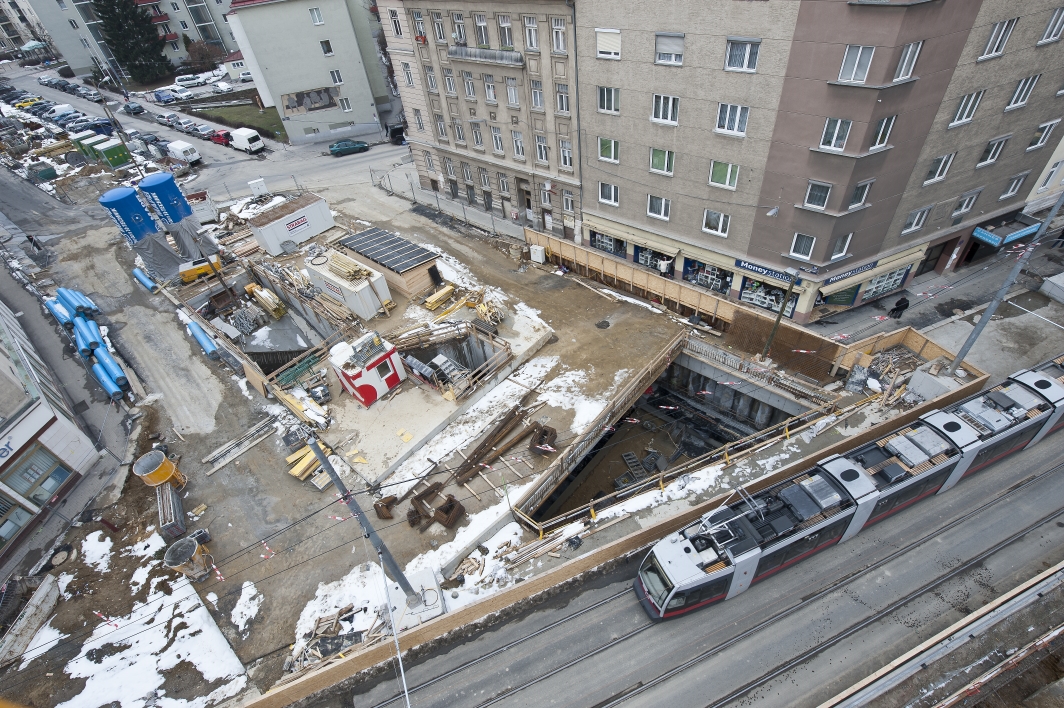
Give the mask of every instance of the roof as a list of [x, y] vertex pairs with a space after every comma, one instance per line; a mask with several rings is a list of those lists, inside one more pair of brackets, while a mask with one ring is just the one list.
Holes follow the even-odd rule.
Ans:
[[265, 226], [285, 217], [305, 207], [323, 200], [323, 198], [315, 194], [308, 192], [300, 196], [286, 201], [273, 208], [258, 214], [248, 221], [250, 226], [259, 227]]
[[424, 264], [432, 262], [437, 258], [437, 254], [380, 228], [371, 228], [340, 240], [340, 244], [394, 272], [404, 273]]
[[241, 50], [237, 50], [225, 57], [223, 61], [226, 62], [238, 61], [243, 59], [242, 52]]

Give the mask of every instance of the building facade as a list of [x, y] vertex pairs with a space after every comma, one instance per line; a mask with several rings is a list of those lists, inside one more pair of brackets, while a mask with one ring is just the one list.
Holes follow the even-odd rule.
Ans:
[[356, 0], [233, 0], [229, 23], [235, 32], [246, 70], [251, 72], [265, 107], [275, 107], [283, 120], [292, 143], [322, 142], [361, 136], [380, 140], [388, 123], [401, 122], [402, 105], [388, 75], [387, 50], [380, 38], [381, 26], [376, 14]]
[[[919, 273], [958, 267], [998, 249], [978, 239], [976, 228], [1005, 221], [1022, 208], [1032, 180], [1048, 164], [1056, 122], [1064, 110], [1057, 97], [1064, 81], [1060, 38], [1064, 15], [1058, 0], [898, 2], [796, 0], [737, 3], [732, 0], [627, 7], [622, 15], [611, 2], [584, 0], [576, 5], [583, 154], [584, 224], [577, 237], [587, 245], [740, 300], [805, 321], [897, 292]], [[790, 303], [783, 303], [790, 268], [799, 271]]]
[[40, 23], [33, 10], [25, 0], [8, 0], [0, 3], [0, 56], [7, 57], [18, 55], [20, 48], [34, 41], [44, 39], [40, 34], [38, 27]]
[[573, 238], [579, 231], [581, 221], [576, 76], [576, 51], [572, 8], [563, 2], [455, 2], [442, 9], [414, 0], [385, 0], [380, 6], [396, 82], [406, 108], [407, 136], [422, 186], [506, 219]]
[[70, 490], [79, 478], [100, 458], [93, 442], [75, 423], [73, 415], [46, 367], [39, 357], [10, 309], [0, 302], [0, 410], [0, 558], [10, 552]]

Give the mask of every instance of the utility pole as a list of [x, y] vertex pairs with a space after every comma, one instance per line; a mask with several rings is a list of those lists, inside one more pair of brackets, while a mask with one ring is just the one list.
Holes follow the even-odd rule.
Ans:
[[420, 606], [423, 602], [419, 594], [414, 590], [398, 565], [349, 490], [331, 464], [321, 448], [314, 434], [309, 429], [304, 428], [307, 444], [340, 493], [341, 497], [346, 503], [352, 514], [356, 516], [369, 539], [371, 545], [377, 550], [384, 568], [395, 580], [406, 595], [408, 606], [413, 607]]
[[[386, 605], [397, 653], [397, 659], [399, 666], [401, 682], [405, 701], [406, 708], [411, 708], [409, 697], [409, 693], [405, 676], [405, 672], [401, 656], [401, 651], [398, 636], [399, 628], [395, 625], [395, 621], [391, 606], [390, 595], [387, 578], [385, 576], [384, 583]], [[378, 556], [383, 566], [384, 562], [383, 549], [383, 545], [377, 548]]]
[[1017, 259], [1016, 263], [999, 290], [980, 317], [978, 322], [946, 372], [946, 376], [953, 376], [965, 357], [969, 352], [998, 307], [1007, 295], [1009, 289], [1015, 282], [1037, 246], [1048, 230], [1049, 224], [1053, 221], [1064, 204], [1064, 192], [1062, 192], [1034, 237]]
[[797, 270], [793, 268], [787, 268], [785, 271], [790, 278], [787, 290], [771, 331], [761, 354], [762, 361], [767, 357], [781, 321], [783, 314], [789, 303], [792, 292], [799, 274]]

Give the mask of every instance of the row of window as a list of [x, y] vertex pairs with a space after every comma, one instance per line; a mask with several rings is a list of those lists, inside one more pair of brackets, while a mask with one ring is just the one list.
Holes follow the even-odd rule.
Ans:
[[[457, 12], [428, 11], [435, 41], [442, 44], [448, 43], [446, 23], [449, 19], [451, 28], [450, 41], [463, 47], [468, 44], [467, 24], [465, 14]], [[514, 20], [510, 14], [499, 14], [494, 17], [498, 46], [504, 50], [514, 50], [513, 29]], [[538, 18], [534, 16], [521, 16], [519, 21], [523, 29], [524, 47], [526, 51], [540, 52], [540, 31]], [[567, 50], [566, 19], [561, 17], [550, 17], [551, 52], [564, 54]], [[484, 13], [471, 13], [473, 36], [477, 47], [491, 48], [488, 15]], [[421, 10], [412, 10], [411, 15], [414, 26], [415, 38], [419, 41], [427, 41], [426, 18]], [[397, 10], [389, 10], [393, 35], [403, 37], [403, 28]]]
[[[947, 175], [957, 153], [955, 152], [934, 158], [925, 177], [923, 184], [928, 185], [944, 180]], [[1011, 135], [993, 139], [988, 142], [975, 167], [984, 167], [994, 163], [998, 160], [1005, 146], [1011, 140]], [[1035, 150], [1046, 145], [1056, 126], [1060, 123], [1060, 118], [1038, 126], [1024, 151]]]
[[[917, 231], [924, 226], [935, 205], [930, 205], [913, 211], [909, 213], [903, 225], [901, 233], [906, 234]], [[952, 211], [952, 217], [959, 217], [971, 211], [980, 195], [982, 190], [975, 191], [962, 195]], [[999, 202], [1017, 195], [1029, 175], [1029, 171], [1010, 177], [1002, 194], [998, 198]], [[1056, 173], [1051, 171], [1045, 180], [1046, 188]]]
[[[949, 126], [951, 128], [967, 124], [972, 121], [986, 91], [980, 90], [962, 96]], [[1028, 102], [1034, 89], [1042, 75], [1038, 74], [1021, 79], [1018, 83], [1012, 94], [1010, 99], [1005, 108], [1006, 112], [1024, 107]], [[1064, 93], [1063, 88], [1058, 94]]]
[[[499, 101], [495, 75], [483, 73], [480, 77], [483, 87], [485, 103], [498, 106]], [[569, 84], [554, 84], [555, 104], [558, 113], [570, 113], [570, 103]], [[509, 107], [519, 108], [521, 103], [517, 77], [503, 77], [506, 93], [506, 102]], [[543, 110], [545, 106], [543, 81], [532, 79], [529, 83], [530, 104], [533, 109]], [[465, 98], [471, 100], [477, 100], [477, 82], [471, 71], [459, 71]], [[458, 84], [453, 69], [443, 68], [444, 92], [452, 96], [458, 96]], [[430, 65], [423, 65], [429, 93], [439, 93], [439, 87], [434, 68]], [[414, 86], [413, 72], [408, 62], [400, 62], [400, 67], [407, 85]]]
[[[570, 212], [574, 211], [575, 196], [573, 191], [569, 189], [561, 189], [562, 200], [561, 204], [563, 211]], [[497, 174], [497, 185], [499, 193], [505, 198], [510, 197], [509, 178], [504, 172]], [[482, 167], [478, 167], [479, 182], [481, 187], [486, 190], [493, 189], [492, 180], [489, 171]], [[467, 185], [475, 184], [473, 169], [468, 163], [461, 162], [459, 167], [463, 178]], [[542, 205], [546, 207], [552, 207], [554, 193], [544, 185], [541, 189], [540, 200]], [[449, 177], [458, 180], [458, 173], [451, 158], [442, 158], [445, 173]], [[432, 175], [436, 173], [435, 157], [428, 151], [423, 152], [427, 169]]]
[[[467, 143], [464, 123], [458, 118], [453, 118], [449, 126], [443, 114], [435, 114], [435, 123], [438, 137], [443, 140], [448, 140], [452, 134], [456, 143]], [[559, 164], [562, 169], [572, 170], [573, 166], [572, 140], [559, 138]], [[488, 126], [492, 144], [492, 151], [501, 157], [506, 157], [502, 127], [491, 125]], [[549, 148], [547, 136], [534, 135], [536, 151], [535, 159], [538, 164], [549, 165]], [[512, 155], [515, 159], [524, 160], [526, 155], [523, 132], [511, 130], [510, 134], [512, 149]], [[484, 147], [483, 121], [469, 121], [470, 135], [473, 145], [480, 148]], [[425, 130], [424, 120], [419, 109], [414, 109], [414, 120], [416, 128], [420, 131]], [[451, 129], [450, 135], [447, 128]]]

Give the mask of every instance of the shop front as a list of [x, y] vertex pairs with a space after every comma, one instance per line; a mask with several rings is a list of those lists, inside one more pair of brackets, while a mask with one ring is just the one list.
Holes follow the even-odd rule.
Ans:
[[1027, 214], [1018, 213], [975, 227], [960, 260], [958, 267], [972, 264], [999, 253], [1001, 249], [1007, 245], [1035, 235], [1042, 223]]
[[728, 295], [732, 287], [734, 273], [719, 266], [702, 262], [685, 256], [682, 277], [684, 281], [702, 287], [719, 294]]
[[791, 296], [785, 304], [784, 301], [791, 276], [785, 272], [740, 259], [734, 262], [739, 271], [748, 271], [752, 274], [743, 274], [739, 289], [739, 300], [778, 314], [782, 307], [784, 316], [793, 319], [799, 299], [805, 288], [799, 288], [803, 280], [799, 277], [795, 279]]
[[906, 286], [914, 269], [924, 262], [925, 247], [921, 245], [892, 257], [885, 262], [878, 260], [852, 267], [829, 276], [819, 286], [815, 301], [814, 319], [856, 306], [902, 289]]
[[674, 253], [670, 254], [659, 251], [647, 246], [637, 245], [633, 247], [633, 260], [639, 264], [653, 270], [664, 277], [670, 278], [674, 277], [675, 269], [675, 261], [678, 254]]
[[603, 251], [613, 256], [623, 259], [627, 259], [627, 244], [624, 240], [591, 229], [589, 232], [589, 243], [590, 247]]

